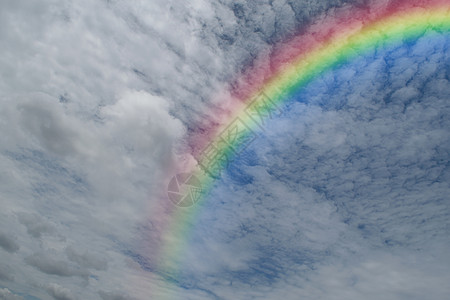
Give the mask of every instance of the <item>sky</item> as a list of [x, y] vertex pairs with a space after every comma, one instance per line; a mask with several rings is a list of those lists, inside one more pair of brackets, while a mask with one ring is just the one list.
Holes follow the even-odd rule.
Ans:
[[[258, 1], [198, 0], [187, 1], [53, 0], [0, 0], [0, 266], [0, 299], [113, 300], [178, 299], [446, 299], [450, 293], [450, 103], [450, 35], [426, 35], [413, 41], [373, 49], [337, 69], [323, 73], [282, 105], [282, 114], [272, 119], [254, 142], [225, 169], [200, 208], [187, 241], [175, 263], [166, 271], [157, 268], [165, 253], [156, 255], [160, 237], [166, 233], [153, 222], [165, 188], [167, 170], [188, 147], [187, 140], [200, 122], [230, 94], [239, 76], [255, 61], [322, 15], [333, 15], [337, 9], [364, 6], [371, 1], [293, 0]], [[396, 0], [382, 0], [380, 6]]]

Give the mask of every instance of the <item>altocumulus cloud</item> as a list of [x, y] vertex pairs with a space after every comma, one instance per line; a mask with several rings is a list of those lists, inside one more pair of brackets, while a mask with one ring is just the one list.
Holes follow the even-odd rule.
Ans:
[[[274, 44], [296, 32], [321, 13], [334, 14], [335, 8], [348, 5], [365, 5], [366, 1], [161, 1], [68, 1], [46, 0], [38, 2], [5, 0], [0, 5], [0, 220], [0, 299], [98, 299], [145, 299], [151, 289], [158, 296], [179, 293], [186, 299], [276, 298], [333, 299], [389, 298], [394, 299], [441, 299], [448, 294], [448, 200], [448, 146], [448, 40], [420, 41], [416, 44], [365, 57], [335, 74], [326, 74], [291, 102], [284, 115], [274, 121], [265, 134], [233, 164], [216, 187], [193, 232], [192, 243], [186, 251], [178, 280], [169, 285], [143, 263], [149, 249], [139, 249], [139, 240], [160, 234], [157, 228], [149, 228], [147, 220], [167, 169], [174, 164], [176, 154], [185, 149], [184, 140], [211, 107], [219, 106], [235, 76], [263, 50], [270, 54]], [[381, 7], [390, 1], [379, 1]]]

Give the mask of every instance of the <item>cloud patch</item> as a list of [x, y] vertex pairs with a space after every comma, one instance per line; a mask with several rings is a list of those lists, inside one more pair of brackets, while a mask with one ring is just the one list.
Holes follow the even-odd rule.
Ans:
[[3, 232], [0, 232], [0, 247], [4, 250], [10, 253], [14, 253], [18, 251], [20, 248], [21, 247], [17, 244], [16, 239], [9, 235]]
[[24, 300], [24, 298], [18, 295], [14, 294], [9, 290], [6, 288], [0, 288], [0, 299], [5, 300]]
[[65, 277], [77, 276], [86, 277], [90, 274], [87, 270], [79, 268], [68, 263], [67, 261], [55, 259], [51, 253], [46, 253], [40, 252], [27, 257], [25, 260], [28, 264], [34, 267], [45, 274], [54, 275]]
[[72, 294], [70, 290], [59, 285], [54, 283], [47, 285], [46, 289], [49, 295], [53, 297], [56, 300], [76, 300], [77, 298]]
[[0, 264], [0, 281], [14, 281], [14, 272], [12, 268], [8, 265], [1, 263]]
[[69, 260], [73, 262], [75, 262], [80, 266], [84, 268], [91, 268], [97, 270], [103, 271], [107, 269], [107, 259], [103, 257], [98, 254], [97, 255], [93, 254], [88, 251], [86, 251], [83, 253], [78, 252], [72, 247], [68, 247], [66, 250], [66, 254]]
[[40, 216], [36, 214], [19, 213], [18, 218], [21, 224], [22, 224], [26, 227], [27, 231], [28, 234], [35, 238], [40, 238], [42, 234], [51, 233], [55, 231], [54, 227], [47, 221], [45, 220]]

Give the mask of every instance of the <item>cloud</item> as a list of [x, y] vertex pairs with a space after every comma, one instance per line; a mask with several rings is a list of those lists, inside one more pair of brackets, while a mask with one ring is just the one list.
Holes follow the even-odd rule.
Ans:
[[76, 130], [77, 124], [73, 124], [69, 118], [65, 116], [61, 106], [56, 106], [46, 97], [36, 97], [31, 101], [27, 101], [19, 105], [18, 109], [20, 113], [20, 117], [23, 123], [23, 128], [27, 130], [31, 136], [32, 136], [47, 150], [54, 153], [62, 155], [72, 155], [84, 151], [78, 146], [82, 144], [80, 132]]
[[1, 264], [0, 262], [0, 280], [3, 281], [14, 281], [14, 272], [10, 266], [5, 264]]
[[[444, 299], [448, 293], [448, 287], [444, 285], [448, 278], [446, 272], [436, 266], [432, 266], [437, 273], [428, 273], [430, 264], [422, 260], [419, 255], [409, 256], [402, 258], [374, 252], [365, 260], [344, 264], [331, 264], [323, 265], [316, 269], [307, 279], [302, 276], [293, 275], [284, 282], [280, 282], [277, 287], [266, 295], [268, 300], [280, 296], [286, 299], [297, 299], [301, 297], [307, 299], [360, 299], [361, 297], [369, 299], [377, 299], [384, 297], [391, 299], [421, 299], [425, 298], [436, 299]], [[408, 259], [415, 259], [416, 263], [414, 267], [406, 261]]]
[[[424, 290], [437, 297], [447, 291], [429, 283], [436, 291], [412, 283], [428, 274], [448, 275], [434, 261], [440, 259], [443, 268], [448, 265], [448, 210], [442, 195], [448, 195], [448, 127], [448, 41], [444, 38], [431, 43], [425, 39], [376, 55], [362, 58], [333, 74], [324, 74], [290, 102], [283, 116], [271, 121], [262, 137], [231, 166], [214, 188], [211, 198], [199, 211], [190, 240], [173, 270], [154, 271], [161, 257], [155, 255], [159, 237], [172, 238], [150, 219], [159, 203], [166, 171], [176, 164], [176, 155], [188, 149], [186, 139], [207, 117], [211, 107], [220, 107], [242, 71], [257, 63], [260, 52], [269, 55], [278, 48], [276, 43], [298, 32], [322, 13], [333, 15], [339, 7], [371, 4], [367, 1], [205, 1], [93, 1], [43, 0], [38, 4], [28, 1], [6, 1], [0, 11], [0, 175], [1, 229], [0, 281], [9, 288], [0, 290], [6, 296], [13, 291], [35, 298], [77, 299], [148, 299], [148, 290], [162, 297], [182, 292], [186, 299], [252, 298], [294, 298], [296, 294], [333, 298], [333, 294], [363, 298], [362, 294], [374, 291], [371, 281], [388, 285], [402, 275], [409, 280], [399, 282], [421, 296]], [[400, 257], [407, 256], [416, 261], [416, 252], [431, 259], [415, 266]], [[392, 284], [385, 294], [406, 293], [402, 287]]]
[[14, 238], [2, 232], [0, 232], [0, 247], [4, 249], [6, 251], [10, 253], [13, 253], [18, 251], [20, 247], [19, 246]]
[[[235, 160], [214, 187], [196, 219], [189, 240], [189, 247], [184, 248], [178, 260], [171, 261], [163, 274], [174, 285], [192, 292], [207, 291], [209, 298], [299, 299], [358, 299], [382, 294], [387, 299], [420, 299], [429, 295], [437, 299], [445, 298], [447, 288], [439, 288], [448, 277], [448, 217], [450, 213], [446, 204], [449, 186], [446, 180], [449, 175], [447, 148], [450, 144], [447, 96], [449, 92], [446, 65], [438, 62], [448, 61], [448, 37], [422, 38], [415, 42], [378, 49], [332, 72], [325, 72], [295, 96], [284, 108], [284, 114], [270, 122], [257, 140]], [[405, 54], [424, 47], [431, 48], [435, 56], [429, 60], [424, 56], [409, 57]], [[426, 285], [419, 280], [426, 277]], [[167, 238], [176, 238], [169, 233]], [[415, 70], [411, 77], [410, 69]]]
[[55, 300], [74, 300], [76, 299], [72, 294], [70, 290], [59, 285], [58, 284], [52, 283], [53, 284], [49, 284], [46, 289], [47, 289], [48, 294], [52, 296]]
[[23, 300], [24, 298], [20, 296], [14, 294], [6, 288], [1, 289], [0, 287], [0, 299], [7, 300]]
[[27, 233], [36, 238], [40, 238], [42, 234], [47, 233], [51, 233], [55, 230], [54, 229], [50, 223], [46, 221], [40, 216], [36, 214], [32, 214], [22, 213], [18, 215], [18, 217], [19, 221], [24, 225], [25, 225], [27, 229]]
[[90, 274], [84, 269], [80, 269], [70, 265], [67, 261], [55, 259], [50, 253], [36, 253], [24, 259], [26, 262], [40, 271], [46, 274], [52, 275], [56, 275], [65, 277], [76, 276], [80, 276], [85, 277]]
[[99, 256], [101, 255], [96, 255], [92, 254], [87, 251], [83, 253], [79, 253], [72, 247], [67, 247], [66, 252], [68, 259], [72, 261], [77, 263], [80, 266], [86, 268], [91, 268], [97, 270], [106, 270], [107, 268], [107, 262], [106, 258]]
[[99, 293], [100, 297], [104, 300], [131, 300], [136, 299], [119, 292], [108, 292], [100, 291]]
[[[168, 113], [169, 104], [165, 99], [150, 94], [143, 91], [136, 92], [125, 92], [114, 105], [104, 107], [101, 112], [102, 117], [104, 117], [109, 131], [113, 133], [120, 145], [129, 151], [129, 155], [135, 159], [142, 158], [147, 155], [146, 160], [157, 161], [162, 165], [167, 165], [168, 161], [172, 158], [169, 149], [173, 148], [174, 142], [182, 137], [184, 130], [182, 124]], [[161, 166], [155, 166], [158, 170]]]

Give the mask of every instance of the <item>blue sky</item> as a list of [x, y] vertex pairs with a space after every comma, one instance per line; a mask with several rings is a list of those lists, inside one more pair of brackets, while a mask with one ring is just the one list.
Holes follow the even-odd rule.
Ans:
[[112, 300], [146, 300], [151, 290], [154, 298], [205, 299], [445, 299], [450, 293], [450, 201], [450, 133], [449, 102], [450, 36], [429, 33], [416, 41], [375, 49], [336, 69], [321, 75], [286, 102], [281, 115], [270, 121], [258, 139], [236, 158], [215, 185], [194, 224], [192, 234], [176, 267], [181, 274], [174, 280], [170, 272], [156, 272], [153, 251], [159, 244], [161, 232], [151, 220], [167, 169], [186, 148], [186, 135], [206, 116], [209, 107], [220, 105], [218, 94], [226, 95], [238, 74], [261, 53], [298, 30], [321, 13], [333, 14], [335, 7], [361, 5], [369, 1], [124, 1], [68, 1], [44, 0], [40, 4], [28, 1], [4, 1], [0, 5], [0, 128], [0, 299]]

